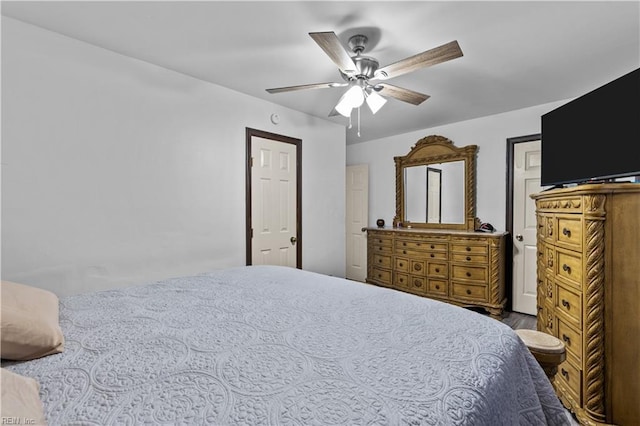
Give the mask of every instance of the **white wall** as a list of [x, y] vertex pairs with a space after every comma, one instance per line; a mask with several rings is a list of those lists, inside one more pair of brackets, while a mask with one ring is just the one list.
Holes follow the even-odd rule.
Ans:
[[[65, 295], [134, 284], [245, 264], [245, 127], [250, 127], [302, 139], [303, 245], [303, 269], [344, 276], [345, 260], [345, 127], [251, 97], [2, 16], [2, 279], [27, 283]], [[268, 118], [274, 111], [282, 117], [277, 127]]]
[[375, 226], [376, 219], [381, 218], [391, 225], [395, 212], [395, 165], [392, 157], [406, 155], [419, 139], [430, 135], [439, 135], [449, 138], [457, 146], [478, 145], [477, 164], [476, 215], [481, 221], [493, 224], [496, 229], [501, 231], [505, 229], [506, 191], [506, 142], [508, 138], [540, 133], [540, 119], [541, 115], [567, 102], [567, 100], [556, 102], [467, 121], [427, 129], [347, 146], [347, 165], [369, 164], [369, 226]]

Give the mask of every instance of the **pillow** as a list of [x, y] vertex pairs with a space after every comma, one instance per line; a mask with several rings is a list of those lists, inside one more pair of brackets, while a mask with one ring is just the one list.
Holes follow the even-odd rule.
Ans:
[[59, 299], [55, 294], [49, 291], [21, 284], [5, 281], [1, 281], [0, 297], [1, 301], [0, 326], [1, 339], [0, 346], [1, 358], [12, 360], [28, 360], [62, 352], [64, 348], [64, 337], [59, 324]]
[[14, 424], [46, 425], [46, 421], [44, 415], [42, 402], [39, 396], [39, 384], [32, 378], [22, 376], [2, 368], [0, 377], [1, 389], [1, 397], [0, 414], [3, 424], [8, 424], [4, 420], [14, 420]]

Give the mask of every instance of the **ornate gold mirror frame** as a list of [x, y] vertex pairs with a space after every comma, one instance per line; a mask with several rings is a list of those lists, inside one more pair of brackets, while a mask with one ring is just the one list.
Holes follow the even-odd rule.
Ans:
[[[413, 146], [407, 155], [394, 157], [396, 169], [396, 214], [393, 221], [393, 227], [407, 227], [439, 229], [454, 229], [470, 231], [477, 229], [479, 222], [475, 216], [476, 204], [476, 163], [477, 145], [470, 145], [458, 148], [454, 146], [452, 141], [442, 136], [432, 135], [421, 139]], [[465, 204], [464, 223], [436, 223], [410, 222], [406, 220], [405, 211], [405, 194], [404, 179], [406, 167], [444, 163], [460, 160], [464, 161]]]

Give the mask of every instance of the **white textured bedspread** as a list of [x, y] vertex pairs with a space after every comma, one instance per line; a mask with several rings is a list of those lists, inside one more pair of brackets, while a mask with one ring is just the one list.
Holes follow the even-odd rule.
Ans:
[[66, 338], [66, 352], [32, 361], [3, 365], [14, 372], [38, 379], [49, 425], [203, 424], [218, 425], [524, 425], [567, 424], [567, 418], [542, 369], [510, 328], [496, 320], [451, 305], [391, 290], [289, 268], [269, 266], [250, 266], [223, 270], [191, 277], [171, 279], [152, 284], [61, 299], [61, 325]]

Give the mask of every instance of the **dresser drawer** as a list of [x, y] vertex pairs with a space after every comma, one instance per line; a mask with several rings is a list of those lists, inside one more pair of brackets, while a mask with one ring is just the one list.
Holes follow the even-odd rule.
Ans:
[[558, 333], [557, 337], [564, 342], [566, 348], [567, 354], [573, 356], [578, 363], [581, 363], [582, 359], [583, 350], [582, 345], [582, 334], [576, 331], [565, 323], [562, 319], [558, 319]]
[[381, 269], [374, 267], [372, 277], [370, 277], [370, 279], [382, 284], [387, 285], [391, 285], [391, 271], [387, 270]]
[[473, 254], [457, 253], [452, 253], [452, 261], [456, 262], [467, 263], [480, 263], [485, 264], [489, 261], [486, 255]]
[[556, 298], [555, 309], [558, 314], [564, 314], [565, 317], [580, 327], [582, 323], [582, 310], [581, 295], [569, 290], [561, 285], [557, 285], [556, 290]]
[[462, 279], [472, 281], [487, 282], [488, 278], [488, 268], [483, 266], [474, 266], [460, 265], [452, 264], [451, 269], [452, 270], [451, 274], [453, 279]]
[[565, 280], [579, 288], [582, 288], [582, 259], [581, 254], [560, 248], [556, 248], [555, 253], [556, 253], [555, 270], [556, 275], [565, 279]]
[[409, 289], [415, 292], [423, 293], [426, 292], [426, 278], [424, 277], [412, 275], [409, 278], [409, 283], [407, 287]]
[[448, 277], [448, 266], [446, 263], [428, 262], [427, 275], [431, 277], [440, 277], [444, 278]]
[[396, 257], [395, 260], [395, 269], [399, 271], [405, 272], [409, 272], [409, 268], [410, 262], [408, 258], [404, 258]]
[[425, 275], [427, 269], [426, 266], [426, 261], [422, 260], [411, 260], [410, 263], [410, 271], [412, 274], [419, 275]]
[[444, 280], [428, 279], [427, 292], [433, 295], [442, 297], [447, 295], [448, 282]]
[[409, 281], [409, 275], [404, 273], [395, 273], [394, 275], [393, 284], [395, 288], [399, 288], [403, 289], [407, 288]]
[[375, 245], [378, 245], [391, 247], [392, 245], [392, 238], [390, 237], [375, 236], [371, 236], [370, 238], [370, 242]]
[[451, 251], [454, 253], [463, 253], [470, 254], [487, 255], [488, 253], [488, 247], [485, 245], [478, 245], [462, 243], [451, 243]]
[[582, 371], [573, 365], [569, 360], [566, 360], [558, 366], [558, 371], [555, 377], [555, 380], [560, 382], [561, 385], [568, 390], [576, 402], [581, 405], [582, 401], [581, 397], [582, 393]]
[[374, 254], [373, 259], [374, 265], [378, 267], [387, 268], [391, 268], [391, 256], [384, 255]]
[[391, 245], [387, 246], [383, 246], [373, 245], [372, 244], [371, 249], [373, 253], [383, 254], [387, 254], [391, 255], [393, 252], [392, 247]]
[[456, 298], [461, 299], [480, 301], [487, 301], [487, 287], [482, 285], [475, 285], [452, 282], [451, 295]]
[[421, 241], [403, 240], [396, 240], [396, 249], [402, 249], [416, 251], [438, 251], [447, 252], [447, 244], [440, 242]]
[[580, 215], [571, 215], [567, 216], [556, 216], [557, 224], [557, 233], [556, 238], [557, 244], [563, 246], [580, 251], [582, 250], [582, 221]]

